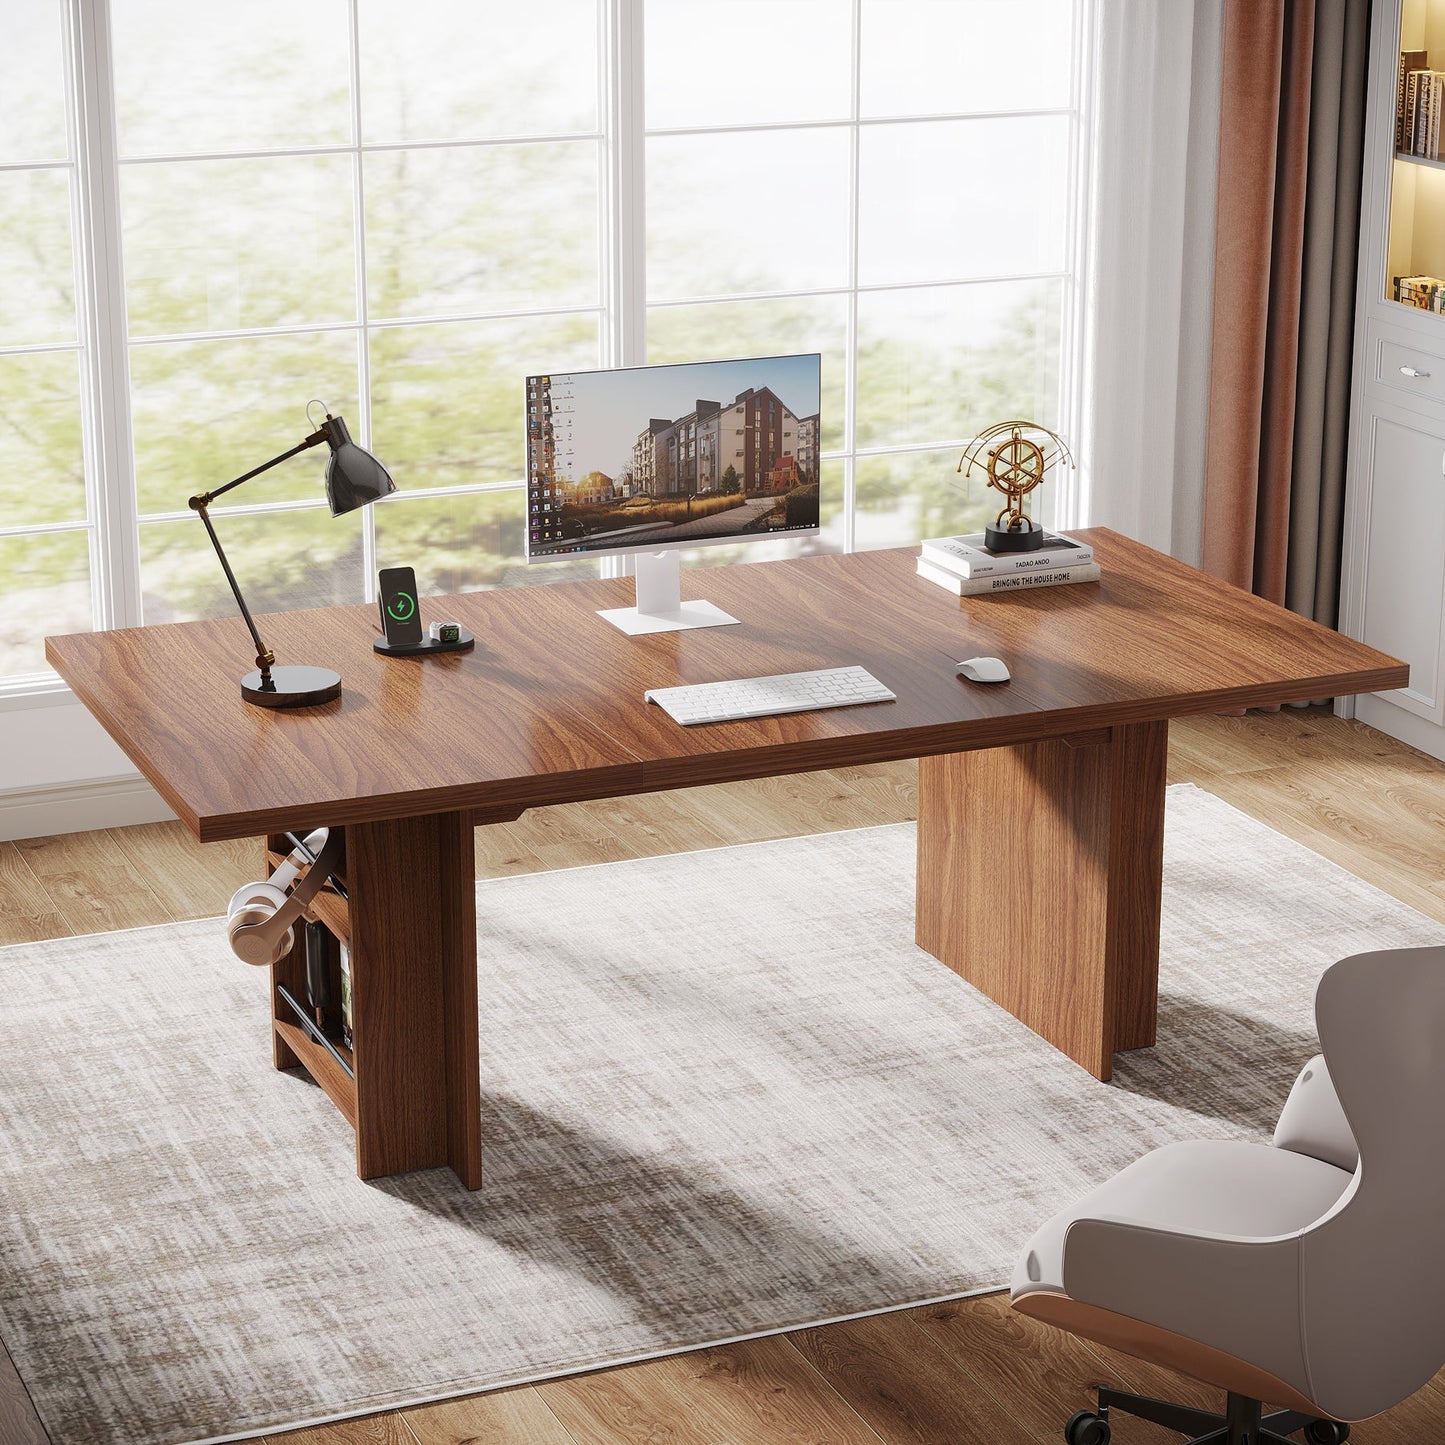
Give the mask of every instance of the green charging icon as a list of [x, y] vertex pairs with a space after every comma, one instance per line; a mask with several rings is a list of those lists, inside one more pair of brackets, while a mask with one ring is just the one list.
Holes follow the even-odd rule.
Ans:
[[397, 621], [404, 622], [410, 619], [416, 611], [416, 600], [411, 594], [404, 592], [398, 592], [388, 604], [387, 609], [388, 615]]

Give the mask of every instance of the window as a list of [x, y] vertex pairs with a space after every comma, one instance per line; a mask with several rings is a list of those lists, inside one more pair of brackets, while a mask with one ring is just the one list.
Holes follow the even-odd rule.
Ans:
[[0, 676], [35, 674], [44, 668], [42, 639], [46, 633], [85, 629], [96, 622], [92, 584], [97, 538], [86, 474], [82, 422], [85, 381], [91, 370], [77, 299], [75, 248], [77, 168], [66, 103], [63, 15], [58, 4], [27, 1], [7, 6], [4, 47], [0, 47], [0, 330], [0, 580], [7, 624], [0, 634]]
[[[730, 0], [728, 26], [710, 23], [690, 0], [648, 0], [646, 27], [648, 360], [818, 350], [824, 355], [821, 449], [823, 547], [848, 550], [899, 545], [951, 531], [980, 529], [999, 505], [976, 481], [966, 492], [953, 470], [965, 441], [984, 426], [1016, 415], [1071, 429], [1083, 209], [1085, 55], [1091, 12], [1084, 0]], [[707, 23], [713, 71], [726, 82], [699, 86], [677, 61]], [[689, 560], [717, 564], [758, 551], [709, 547]], [[777, 556], [820, 547], [811, 539], [771, 543]], [[741, 224], [737, 218], [753, 206], [770, 224]]]
[[[320, 490], [321, 453], [305, 452], [216, 503], [214, 520], [255, 610], [371, 599], [378, 567], [409, 562], [427, 592], [552, 581], [577, 569], [524, 567], [523, 377], [538, 370], [812, 350], [823, 352], [822, 541], [767, 543], [746, 552], [885, 546], [979, 522], [994, 507], [954, 486], [956, 453], [974, 428], [1016, 413], [1068, 428], [1083, 179], [1082, 66], [1090, 0], [730, 0], [728, 23], [696, 0], [554, 0], [546, 9], [437, 0], [257, 0], [196, 15], [186, 0], [11, 0], [0, 62], [0, 376], [0, 582], [12, 624], [0, 646], [0, 690], [42, 686], [44, 633], [234, 613], [234, 601], [186, 498], [254, 467], [307, 434], [306, 401], [322, 398], [392, 470], [402, 494], [378, 508], [333, 520]], [[724, 562], [735, 549], [710, 548], [697, 561]]]
[[520, 7], [472, 7], [464, 27], [458, 7], [429, 0], [256, 0], [200, 27], [187, 0], [111, 0], [142, 612], [145, 622], [228, 613], [235, 608], [185, 496], [220, 483], [301, 439], [307, 398], [323, 397], [387, 463], [403, 493], [386, 508], [333, 520], [318, 489], [319, 456], [306, 453], [216, 504], [214, 518], [255, 609], [362, 601], [379, 566], [409, 562], [427, 592], [497, 584], [522, 551], [521, 378], [543, 361], [595, 367], [600, 360], [598, 15], [595, 0], [564, 0], [552, 6], [545, 46]]

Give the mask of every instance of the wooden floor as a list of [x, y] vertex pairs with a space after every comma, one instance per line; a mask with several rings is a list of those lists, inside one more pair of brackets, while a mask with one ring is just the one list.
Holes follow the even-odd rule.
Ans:
[[[837, 1445], [998, 1445], [1061, 1441], [1063, 1420], [1089, 1403], [1089, 1386], [1102, 1381], [1205, 1406], [1217, 1403], [1215, 1391], [1013, 1316], [1000, 1294], [676, 1356], [463, 1400], [269, 1437], [293, 1445]], [[1436, 918], [1445, 918], [1445, 766], [1364, 727], [1312, 710], [1188, 720], [1171, 729], [1170, 781], [1193, 781]], [[915, 768], [901, 763], [549, 809], [477, 833], [479, 873], [509, 874], [899, 820], [914, 816]], [[257, 875], [257, 843], [194, 844], [177, 823], [0, 843], [0, 945], [215, 915], [238, 884]], [[1410, 1401], [1353, 1430], [1355, 1445], [1417, 1445], [1445, 1440], [1444, 1372]], [[47, 1440], [7, 1356], [0, 1352], [0, 1445], [46, 1445]], [[1120, 1445], [1179, 1440], [1170, 1432], [1116, 1415], [1114, 1439]]]

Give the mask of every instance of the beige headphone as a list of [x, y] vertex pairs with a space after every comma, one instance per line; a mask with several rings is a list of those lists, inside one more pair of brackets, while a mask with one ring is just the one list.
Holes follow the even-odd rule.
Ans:
[[[233, 896], [226, 912], [229, 943], [236, 956], [250, 965], [265, 966], [279, 962], [292, 948], [294, 941], [293, 923], [307, 915], [308, 906], [337, 863], [341, 849], [341, 831], [332, 834], [325, 828], [312, 831], [267, 880], [245, 884]], [[294, 882], [309, 861], [309, 869], [299, 883]]]

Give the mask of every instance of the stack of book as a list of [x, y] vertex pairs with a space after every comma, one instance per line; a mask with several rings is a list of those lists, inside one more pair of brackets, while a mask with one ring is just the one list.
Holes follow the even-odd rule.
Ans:
[[1007, 592], [1021, 589], [1097, 581], [1101, 573], [1091, 547], [1063, 534], [1046, 534], [1041, 548], [1027, 552], [997, 553], [986, 549], [984, 534], [924, 540], [916, 566], [919, 575], [959, 596]]
[[1445, 281], [1437, 277], [1421, 275], [1422, 276], [1394, 277], [1394, 299], [1401, 303], [1437, 313], [1445, 313]]
[[1441, 159], [1441, 113], [1445, 106], [1445, 73], [1429, 69], [1427, 51], [1403, 51], [1400, 57], [1398, 77], [1396, 130], [1396, 152], [1432, 159]]

